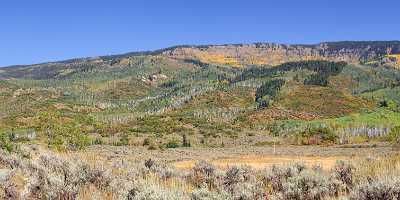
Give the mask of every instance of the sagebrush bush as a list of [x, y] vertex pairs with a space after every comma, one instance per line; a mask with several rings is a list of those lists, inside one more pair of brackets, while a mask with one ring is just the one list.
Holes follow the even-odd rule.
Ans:
[[251, 182], [245, 182], [239, 183], [234, 186], [231, 194], [232, 194], [234, 200], [259, 200], [266, 199], [266, 194], [262, 186], [261, 182], [253, 181]]
[[271, 188], [274, 191], [279, 191], [283, 190], [283, 185], [287, 180], [289, 178], [297, 175], [302, 171], [304, 170], [304, 166], [300, 164], [296, 164], [295, 166], [287, 167], [272, 166], [272, 168], [267, 171], [263, 178], [263, 180], [264, 184]]
[[236, 184], [245, 182], [254, 181], [255, 179], [254, 172], [250, 167], [246, 166], [239, 167], [235, 166], [233, 167], [231, 167], [227, 170], [223, 179], [224, 182], [223, 183], [226, 190], [232, 193]]
[[140, 182], [136, 187], [129, 191], [129, 193], [127, 197], [128, 200], [172, 200], [185, 199], [182, 191], [178, 191], [173, 189], [166, 189], [156, 184], [147, 182]]
[[228, 169], [225, 174], [223, 178], [224, 189], [232, 196], [232, 199], [243, 200], [257, 199], [261, 199], [265, 196], [261, 182], [256, 180], [255, 171], [251, 167], [247, 166], [233, 166]]
[[191, 192], [191, 200], [233, 200], [232, 196], [225, 191], [224, 190], [220, 190], [214, 191], [210, 190], [206, 187], [199, 187], [201, 188], [197, 188]]
[[155, 161], [156, 160], [149, 159], [144, 162], [145, 170], [144, 168], [145, 172], [143, 173], [148, 173], [150, 172], [156, 175], [161, 179], [165, 181], [166, 180], [178, 175], [175, 169], [171, 167], [164, 164], [160, 164]]
[[142, 144], [143, 146], [147, 146], [151, 144], [152, 142], [150, 138], [148, 137], [144, 139]]
[[279, 192], [282, 194], [283, 199], [288, 200], [320, 200], [333, 195], [334, 194], [330, 187], [331, 186], [330, 181], [327, 177], [312, 171], [306, 170], [293, 177], [289, 177], [286, 182], [282, 183], [282, 191]]
[[[112, 194], [113, 199], [145, 200], [160, 199], [172, 200], [179, 199], [206, 200], [263, 200], [267, 199], [284, 200], [318, 200], [348, 197], [353, 200], [400, 199], [400, 177], [393, 177], [387, 180], [375, 180], [366, 176], [357, 180], [369, 180], [360, 184], [354, 180], [355, 174], [361, 175], [351, 163], [339, 161], [330, 172], [323, 170], [319, 167], [308, 168], [303, 164], [295, 164], [287, 166], [274, 166], [265, 170], [256, 170], [246, 166], [233, 166], [225, 170], [219, 170], [211, 164], [203, 161], [199, 162], [189, 171], [179, 171], [164, 162], [151, 159], [146, 160], [142, 163], [129, 164], [111, 163], [116, 170], [111, 173], [108, 166], [103, 163], [96, 161], [90, 165], [77, 158], [71, 157], [66, 158], [49, 152], [44, 152], [32, 158], [22, 157], [18, 154], [0, 150], [0, 166], [7, 168], [9, 175], [5, 178], [4, 173], [0, 173], [0, 199], [76, 199], [81, 198], [82, 192], [89, 188], [96, 193], [98, 197], [105, 194]], [[23, 187], [14, 182], [23, 176], [24, 183]], [[396, 164], [392, 161], [386, 162], [385, 167]]]
[[397, 176], [397, 179], [375, 180], [371, 180], [363, 183], [356, 187], [352, 193], [351, 192], [350, 200], [395, 200], [400, 199], [400, 180]]
[[103, 189], [107, 188], [110, 184], [112, 180], [111, 171], [100, 166], [96, 166], [95, 168], [90, 169], [87, 173], [87, 180], [91, 183], [98, 187], [99, 189]]
[[263, 181], [267, 188], [270, 188], [269, 192], [271, 198], [275, 199], [302, 200], [313, 200], [324, 199], [331, 196], [337, 196], [340, 191], [341, 191], [342, 185], [339, 181], [330, 177], [325, 174], [320, 170], [306, 168], [304, 164], [297, 164], [287, 167], [281, 167], [273, 166], [264, 176]]
[[17, 186], [11, 183], [7, 183], [3, 185], [2, 185], [4, 192], [4, 194], [1, 194], [0, 192], [0, 198], [7, 200], [21, 199], [21, 196], [16, 187]]
[[16, 169], [22, 166], [23, 161], [18, 157], [14, 154], [9, 154], [9, 152], [6, 152], [0, 149], [0, 164], [1, 164], [7, 167], [12, 169]]
[[151, 169], [153, 169], [156, 165], [156, 163], [153, 159], [149, 158], [151, 159], [147, 159], [144, 164], [146, 168], [150, 170]]
[[29, 177], [25, 184], [24, 191], [20, 191], [22, 199], [76, 199], [79, 191], [84, 186], [90, 184], [95, 185], [98, 189], [103, 190], [109, 188], [112, 178], [109, 170], [103, 169], [100, 164], [93, 168], [92, 168], [78, 160], [71, 161], [60, 157], [45, 153], [39, 156], [38, 160], [34, 162], [30, 160], [23, 160], [15, 155], [0, 154], [0, 161], [6, 164], [9, 168], [17, 170], [24, 176]]
[[196, 187], [200, 187], [204, 185], [207, 185], [209, 189], [210, 188], [216, 187], [217, 181], [217, 175], [215, 166], [211, 164], [204, 161], [199, 161], [192, 169], [192, 173], [191, 173], [189, 178], [192, 184]]
[[345, 185], [346, 189], [347, 193], [348, 192], [353, 188], [354, 184], [354, 177], [355, 169], [353, 165], [347, 162], [343, 161], [337, 161], [337, 162], [333, 169], [333, 177], [340, 181]]

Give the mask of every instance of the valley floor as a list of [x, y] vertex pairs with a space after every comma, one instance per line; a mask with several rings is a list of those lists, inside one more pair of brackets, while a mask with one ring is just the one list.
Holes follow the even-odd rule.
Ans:
[[[38, 144], [21, 145], [19, 153], [0, 152], [0, 197], [6, 199], [83, 199], [171, 200], [180, 199], [203, 200], [215, 200], [230, 199], [234, 200], [273, 199], [287, 199], [292, 195], [297, 195], [293, 199], [334, 199], [346, 197], [357, 200], [367, 199], [371, 192], [377, 195], [398, 194], [398, 188], [392, 186], [399, 184], [400, 158], [398, 152], [386, 143], [343, 146], [286, 146], [282, 145], [261, 147], [247, 146], [216, 148], [181, 148], [158, 150], [149, 150], [145, 147], [96, 145], [83, 151], [63, 152], [56, 152]], [[371, 186], [371, 180], [380, 187]]]
[[145, 160], [150, 159], [171, 165], [179, 169], [191, 169], [198, 161], [206, 161], [211, 163], [222, 169], [232, 166], [248, 165], [254, 168], [260, 169], [266, 167], [270, 167], [273, 165], [285, 165], [297, 163], [303, 163], [310, 166], [317, 165], [325, 169], [331, 169], [334, 164], [339, 160], [351, 160], [367, 158], [378, 158], [397, 154], [397, 151], [390, 146], [383, 143], [376, 145], [364, 145], [345, 146], [341, 145], [331, 146], [272, 146], [260, 147], [244, 146], [220, 148], [182, 148], [159, 150], [148, 150], [142, 147], [112, 146], [93, 146], [82, 152], [73, 152], [65, 156], [77, 156], [84, 160], [97, 162], [101, 160], [107, 163], [119, 162], [142, 162]]

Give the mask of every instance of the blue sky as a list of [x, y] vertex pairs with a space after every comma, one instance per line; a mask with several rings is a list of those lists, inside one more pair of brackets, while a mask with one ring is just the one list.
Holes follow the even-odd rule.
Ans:
[[123, 53], [141, 50], [152, 50], [180, 44], [212, 44], [266, 42], [291, 43], [317, 43], [321, 41], [362, 40], [400, 40], [399, 0], [331, 0], [240, 0], [124, 0], [16, 0], [3, 0], [0, 5], [0, 66], [5, 66], [19, 64], [28, 64], [72, 58]]

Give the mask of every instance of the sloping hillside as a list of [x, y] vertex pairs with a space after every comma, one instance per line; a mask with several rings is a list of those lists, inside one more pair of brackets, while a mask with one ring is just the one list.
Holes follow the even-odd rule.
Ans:
[[[159, 146], [172, 141], [180, 141], [183, 135], [191, 140], [193, 145], [218, 145], [222, 139], [226, 143], [236, 144], [239, 140], [245, 143], [272, 131], [271, 128], [279, 124], [302, 127], [317, 123], [336, 128], [342, 121], [343, 117], [358, 115], [369, 115], [377, 111], [390, 113], [391, 118], [397, 118], [399, 109], [398, 88], [400, 84], [400, 72], [397, 68], [400, 49], [400, 41], [391, 42], [347, 42], [323, 43], [316, 45], [247, 44], [233, 45], [181, 46], [150, 52], [129, 53], [121, 55], [69, 60], [67, 61], [1, 68], [0, 75], [0, 131], [6, 132], [15, 131], [25, 132], [34, 131], [38, 133], [37, 140], [53, 146], [68, 148], [76, 148], [90, 144], [95, 141], [118, 145], [131, 144], [140, 144], [145, 137], [155, 141]], [[392, 123], [385, 121], [388, 127]]]

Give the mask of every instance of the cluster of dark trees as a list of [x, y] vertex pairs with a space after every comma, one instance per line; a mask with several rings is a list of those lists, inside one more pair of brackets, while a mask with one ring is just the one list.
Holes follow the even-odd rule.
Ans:
[[161, 84], [160, 83], [160, 87], [165, 88], [172, 88], [179, 84], [180, 83], [176, 80], [170, 80], [165, 82]]
[[280, 90], [280, 89], [285, 83], [286, 82], [282, 79], [275, 79], [264, 83], [256, 90], [256, 96], [255, 100], [258, 104], [258, 108], [261, 109], [269, 106], [271, 102], [276, 96]]
[[322, 74], [313, 74], [308, 76], [307, 76], [304, 81], [304, 85], [312, 85], [327, 86], [328, 84], [328, 77], [330, 77]]
[[184, 59], [184, 62], [196, 65], [201, 67], [202, 68], [206, 68], [210, 66], [209, 64], [201, 62], [200, 60], [190, 59]]
[[[313, 85], [328, 86], [328, 78], [339, 74], [348, 63], [342, 62], [318, 61], [300, 61], [298, 62], [290, 62], [282, 64], [278, 66], [269, 68], [265, 67], [255, 67], [244, 70], [240, 75], [230, 79], [230, 83], [234, 83], [250, 79], [258, 78], [271, 77], [290, 71], [307, 70], [315, 72], [315, 73], [305, 78], [304, 84], [309, 85]], [[285, 84], [285, 80], [281, 79], [274, 79], [264, 83], [257, 89], [255, 101], [258, 103], [258, 108], [261, 109], [269, 106], [280, 90], [283, 85]]]
[[244, 70], [240, 75], [235, 77], [230, 80], [231, 83], [234, 83], [254, 78], [258, 78], [269, 77], [283, 73], [291, 71], [306, 70], [314, 71], [318, 74], [323, 75], [328, 77], [330, 76], [339, 74], [342, 70], [347, 64], [346, 62], [338, 62], [322, 61], [316, 60], [318, 61], [307, 61], [289, 62], [279, 65], [275, 67], [254, 67]]
[[[330, 76], [334, 76], [339, 74], [347, 64], [348, 63], [342, 62], [323, 62], [325, 63], [321, 63], [320, 67], [314, 68], [317, 73], [315, 74], [310, 75], [304, 80], [304, 84], [307, 85], [314, 85], [327, 86], [328, 84], [328, 79]], [[323, 67], [322, 71], [321, 67]]]

